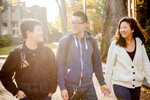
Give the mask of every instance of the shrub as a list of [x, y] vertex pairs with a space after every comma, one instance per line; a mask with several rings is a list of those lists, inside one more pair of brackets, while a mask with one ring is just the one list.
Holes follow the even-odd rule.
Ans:
[[1, 35], [0, 38], [0, 47], [9, 46], [11, 44], [12, 40], [11, 35]]
[[60, 33], [58, 29], [55, 27], [53, 27], [52, 23], [49, 23], [48, 27], [49, 29], [49, 37], [52, 43], [53, 42], [59, 42], [60, 38], [62, 37], [62, 33]]
[[137, 16], [136, 17], [142, 28], [145, 28], [145, 26], [147, 18], [147, 0], [135, 0], [137, 1], [136, 6], [136, 10]]

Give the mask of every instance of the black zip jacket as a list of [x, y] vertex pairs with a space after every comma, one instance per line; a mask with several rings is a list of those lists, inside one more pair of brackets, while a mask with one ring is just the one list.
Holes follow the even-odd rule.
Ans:
[[[49, 92], [53, 93], [56, 91], [57, 85], [57, 68], [58, 70], [57, 64], [55, 60], [55, 56], [53, 52], [50, 48], [45, 46], [41, 43], [39, 44], [37, 49], [35, 50], [31, 50], [26, 47], [25, 43], [23, 43], [23, 48], [25, 51], [25, 58], [26, 60], [29, 64], [30, 65], [24, 68], [21, 68], [21, 58], [18, 50], [17, 49], [17, 48], [13, 50], [9, 53], [9, 55], [4, 63], [0, 72], [0, 78], [3, 85], [6, 89], [14, 95], [16, 95], [18, 91], [18, 90], [22, 90], [28, 96], [33, 95], [32, 87], [34, 83], [37, 83], [38, 85], [38, 90], [39, 88], [38, 94], [43, 95], [43, 96], [48, 95]], [[45, 47], [45, 58], [41, 53], [41, 52]], [[15, 72], [15, 76], [14, 78], [16, 82], [16, 85], [13, 81], [13, 77]]]

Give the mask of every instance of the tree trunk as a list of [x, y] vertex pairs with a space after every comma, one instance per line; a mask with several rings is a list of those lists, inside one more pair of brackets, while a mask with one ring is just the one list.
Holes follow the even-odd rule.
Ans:
[[111, 42], [111, 40], [115, 34], [119, 20], [123, 17], [124, 17], [128, 15], [127, 10], [127, 6], [128, 0], [106, 0], [103, 14], [102, 30], [102, 40], [100, 50], [102, 59], [106, 57], [107, 55], [108, 50]]
[[67, 23], [67, 13], [65, 0], [61, 0], [61, 7], [59, 4], [58, 0], [54, 0], [57, 2], [59, 9], [61, 20], [61, 27], [63, 36], [67, 35], [68, 30]]

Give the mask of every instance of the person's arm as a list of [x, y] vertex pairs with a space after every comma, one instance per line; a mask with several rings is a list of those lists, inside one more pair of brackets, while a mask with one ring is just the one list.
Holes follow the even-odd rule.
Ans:
[[106, 84], [104, 81], [103, 73], [101, 60], [100, 53], [98, 46], [98, 44], [95, 38], [94, 39], [95, 44], [95, 48], [94, 50], [93, 48], [94, 52], [92, 56], [93, 56], [92, 62], [93, 60], [93, 65], [94, 69], [93, 69], [97, 78], [98, 82], [99, 82], [100, 86], [102, 86]]
[[58, 82], [57, 83], [58, 75], [58, 68], [54, 53], [51, 49], [48, 50], [49, 54], [46, 56], [50, 56], [47, 58], [51, 58], [49, 59], [48, 59], [50, 63], [49, 62], [50, 66], [49, 64], [50, 77], [49, 75], [50, 81], [50, 88], [49, 86], [50, 93], [52, 93], [53, 94], [56, 90]]
[[17, 67], [19, 62], [18, 61], [18, 57], [17, 59], [18, 56], [17, 51], [11, 51], [5, 62], [2, 67], [2, 68], [0, 72], [0, 79], [4, 87], [11, 93], [15, 96], [19, 90], [16, 86], [15, 83], [14, 83], [12, 78], [16, 69], [16, 67]]
[[105, 80], [106, 83], [109, 88], [110, 90], [111, 88], [111, 81], [113, 72], [113, 68], [115, 64], [116, 56], [115, 49], [116, 45], [116, 41], [113, 41], [110, 46], [108, 52], [107, 60], [106, 63], [106, 67]]
[[66, 89], [65, 84], [65, 79], [64, 81], [65, 76], [64, 69], [65, 71], [66, 61], [66, 42], [63, 37], [59, 42], [57, 50], [56, 59], [56, 60], [58, 64], [58, 84], [60, 88], [61, 91], [65, 89]]
[[104, 96], [109, 97], [109, 93], [111, 92], [106, 85], [105, 81], [104, 80], [102, 66], [100, 54], [100, 51], [99, 50], [97, 41], [95, 39], [95, 47], [94, 51], [95, 49], [93, 56], [94, 57], [92, 61], [93, 61], [93, 65], [95, 74], [99, 83], [101, 87], [100, 88], [102, 92], [104, 95]]
[[150, 63], [146, 52], [145, 47], [146, 46], [142, 45], [142, 66], [144, 70], [146, 79], [147, 79], [147, 83], [150, 84]]
[[64, 100], [68, 100], [68, 94], [67, 90], [65, 86], [65, 74], [64, 70], [65, 72], [66, 60], [66, 41], [68, 41], [64, 39], [66, 38], [62, 38], [59, 42], [59, 44], [57, 50], [56, 58], [58, 65], [58, 84], [60, 88], [61, 92], [61, 95]]
[[60, 88], [61, 91], [65, 89], [66, 89], [65, 84], [65, 73], [64, 72], [66, 64], [66, 42], [63, 37], [62, 39], [60, 39], [57, 50], [56, 59], [56, 60], [58, 64], [58, 84]]

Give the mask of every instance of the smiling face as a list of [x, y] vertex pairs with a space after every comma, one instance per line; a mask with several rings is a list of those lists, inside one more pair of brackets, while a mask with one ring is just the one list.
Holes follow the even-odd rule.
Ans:
[[75, 35], [79, 34], [83, 32], [86, 25], [86, 23], [83, 23], [82, 19], [81, 21], [81, 17], [75, 16], [73, 16], [71, 20], [70, 25], [72, 30]]
[[122, 34], [122, 37], [126, 39], [127, 38], [132, 38], [133, 36], [133, 34], [134, 30], [132, 29], [131, 28], [129, 23], [125, 21], [123, 21], [120, 25], [120, 31], [119, 29], [121, 36]]
[[37, 43], [43, 42], [43, 34], [42, 27], [39, 25], [35, 25], [33, 32], [30, 32], [29, 30], [28, 36], [29, 34], [29, 38], [33, 41]]

